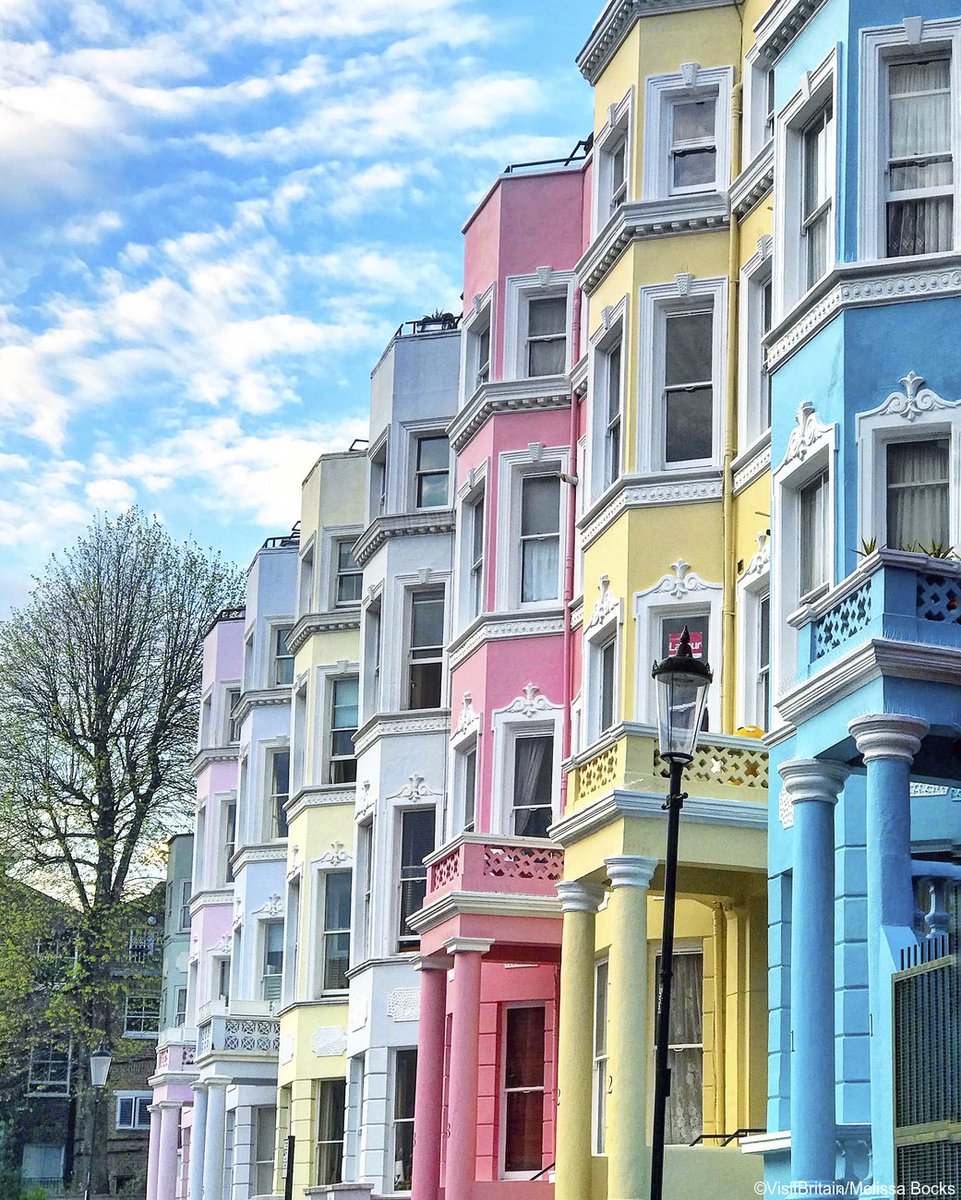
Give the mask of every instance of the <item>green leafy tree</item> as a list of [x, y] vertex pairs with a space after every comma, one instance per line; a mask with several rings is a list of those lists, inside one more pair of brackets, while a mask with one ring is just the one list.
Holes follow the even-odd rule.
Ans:
[[10, 874], [71, 905], [78, 952], [68, 985], [57, 992], [49, 1016], [55, 1023], [71, 1029], [83, 1053], [104, 1037], [116, 1042], [120, 1031], [113, 1027], [119, 992], [130, 983], [129, 972], [116, 970], [124, 957], [132, 904], [157, 884], [160, 842], [186, 823], [193, 790], [189, 767], [195, 749], [201, 690], [202, 637], [218, 611], [242, 596], [242, 579], [236, 568], [194, 544], [174, 542], [162, 526], [135, 509], [113, 519], [97, 518], [72, 548], [52, 558], [25, 605], [0, 626], [0, 854]]

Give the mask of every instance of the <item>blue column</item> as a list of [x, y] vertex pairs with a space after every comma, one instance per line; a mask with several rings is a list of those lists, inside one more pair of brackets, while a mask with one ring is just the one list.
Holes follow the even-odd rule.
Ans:
[[835, 1099], [834, 944], [834, 807], [849, 770], [834, 762], [809, 759], [787, 761], [778, 769], [794, 811], [791, 955], [791, 1180], [803, 1184], [829, 1184], [835, 1182], [836, 1136]]
[[894, 1184], [893, 1103], [892, 1070], [893, 1059], [891, 973], [899, 967], [899, 948], [913, 940], [914, 902], [911, 868], [910, 773], [913, 760], [928, 729], [927, 722], [913, 717], [875, 714], [855, 719], [848, 727], [866, 764], [866, 823], [868, 974], [871, 1027], [871, 1113], [874, 1183], [889, 1186]]

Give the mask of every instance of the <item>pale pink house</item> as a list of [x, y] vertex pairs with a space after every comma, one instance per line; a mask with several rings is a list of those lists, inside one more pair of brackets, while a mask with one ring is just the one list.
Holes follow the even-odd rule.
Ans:
[[199, 1196], [201, 1162], [190, 1163], [193, 1107], [196, 1099], [196, 1028], [199, 1015], [222, 1009], [226, 1003], [227, 973], [210, 968], [229, 953], [234, 905], [230, 859], [234, 843], [238, 770], [238, 729], [231, 712], [240, 694], [242, 675], [244, 608], [220, 612], [204, 640], [201, 719], [197, 754], [192, 765], [197, 791], [187, 962], [187, 993], [182, 1020], [159, 1032], [156, 1074], [152, 1077], [153, 1099], [148, 1159], [147, 1200], [185, 1200], [188, 1195]]
[[416, 922], [420, 934], [421, 991], [413, 1185], [413, 1200], [481, 1200], [549, 1196], [555, 1149], [557, 1006], [561, 922], [554, 884], [562, 877], [563, 855], [547, 834], [563, 810], [561, 763], [570, 751], [570, 702], [578, 683], [572, 667], [569, 602], [575, 593], [573, 532], [582, 415], [574, 384], [582, 337], [574, 268], [585, 247], [585, 202], [590, 193], [589, 172], [583, 161], [533, 170], [510, 170], [497, 179], [466, 226], [465, 287], [460, 408], [448, 431], [456, 461], [456, 530], [453, 631], [448, 654], [452, 711], [444, 843], [428, 860], [427, 897]]

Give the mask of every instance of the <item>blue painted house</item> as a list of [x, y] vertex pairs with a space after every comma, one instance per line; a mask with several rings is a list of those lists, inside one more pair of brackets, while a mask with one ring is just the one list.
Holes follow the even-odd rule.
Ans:
[[919, 0], [909, 8], [886, 0], [786, 0], [772, 5], [757, 27], [760, 60], [774, 70], [774, 321], [766, 343], [772, 398], [772, 602], [774, 637], [770, 836], [770, 1072], [768, 1132], [744, 1148], [764, 1155], [768, 1181], [785, 1185], [861, 1180], [879, 1185], [948, 1182], [961, 1191], [961, 1038], [956, 965], [961, 793], [961, 564], [948, 548], [961, 546], [961, 207], [961, 2]]

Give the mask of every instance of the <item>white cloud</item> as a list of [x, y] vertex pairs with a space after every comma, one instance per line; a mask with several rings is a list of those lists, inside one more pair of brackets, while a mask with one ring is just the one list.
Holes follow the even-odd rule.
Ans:
[[84, 489], [87, 500], [97, 509], [104, 509], [110, 512], [117, 512], [124, 511], [135, 503], [136, 497], [135, 489], [126, 481], [115, 478], [103, 478], [88, 483]]
[[99, 242], [104, 234], [117, 231], [122, 227], [123, 221], [119, 213], [111, 210], [107, 210], [88, 216], [79, 216], [69, 221], [64, 228], [63, 235], [69, 243], [93, 245]]

